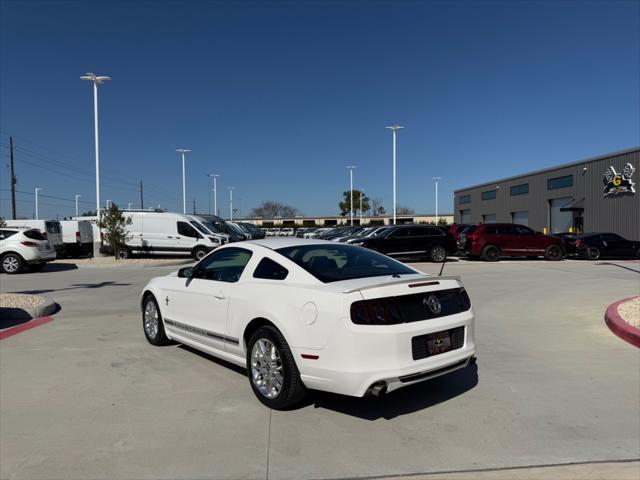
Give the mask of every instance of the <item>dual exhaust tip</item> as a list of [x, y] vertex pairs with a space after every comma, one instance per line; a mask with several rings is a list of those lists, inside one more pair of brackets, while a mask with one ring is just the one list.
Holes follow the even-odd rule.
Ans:
[[[367, 394], [370, 396], [381, 397], [387, 393], [387, 385], [386, 381], [380, 381], [375, 383], [368, 389]], [[475, 365], [477, 361], [477, 357], [473, 356], [474, 357], [470, 357], [467, 366]]]

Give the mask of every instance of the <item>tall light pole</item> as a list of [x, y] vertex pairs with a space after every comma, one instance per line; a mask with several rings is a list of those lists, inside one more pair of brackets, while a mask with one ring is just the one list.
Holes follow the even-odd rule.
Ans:
[[353, 169], [358, 168], [354, 165], [350, 165], [345, 168], [349, 169], [350, 175], [350, 225], [353, 226]]
[[130, 212], [132, 204], [132, 203], [128, 203], [128, 209]]
[[82, 196], [78, 194], [76, 194], [75, 197], [75, 207], [76, 217], [80, 216], [79, 215], [78, 204], [78, 198]]
[[99, 164], [99, 140], [98, 117], [98, 86], [112, 78], [108, 76], [98, 76], [93, 73], [87, 73], [86, 75], [79, 77], [84, 80], [93, 82], [94, 92], [94, 124], [95, 146], [96, 181], [96, 211], [98, 223], [99, 225], [101, 220], [100, 209], [100, 187]]
[[185, 154], [191, 151], [192, 150], [186, 149], [177, 149], [176, 151], [180, 153], [181, 153], [182, 163], [182, 185], [183, 207], [183, 214], [186, 214], [186, 191], [185, 168]]
[[[211, 214], [211, 193], [213, 190], [214, 197], [214, 215], [217, 215], [217, 190], [216, 179], [221, 175], [215, 174], [208, 174], [209, 178], [209, 214]], [[211, 188], [211, 178], [213, 178], [213, 189], [212, 191]]]
[[393, 224], [396, 225], [396, 133], [398, 129], [401, 129], [405, 127], [395, 124], [395, 125], [384, 127], [392, 131], [393, 139]]
[[107, 199], [106, 202], [106, 209], [109, 209], [112, 202], [112, 200]]
[[439, 221], [438, 210], [438, 181], [441, 180], [441, 177], [432, 177], [433, 180], [435, 180], [435, 207], [436, 225], [437, 225]]
[[361, 189], [360, 192], [360, 226], [362, 226], [363, 216], [363, 203], [364, 190]]
[[38, 192], [44, 188], [35, 188], [35, 219], [38, 220], [39, 218], [39, 213], [38, 196]]
[[233, 219], [233, 191], [235, 187], [227, 187], [229, 191], [230, 195], [230, 220], [232, 223]]

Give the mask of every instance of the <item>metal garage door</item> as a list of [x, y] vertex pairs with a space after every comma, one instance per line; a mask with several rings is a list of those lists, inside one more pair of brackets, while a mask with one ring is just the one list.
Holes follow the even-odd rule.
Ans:
[[512, 212], [512, 223], [517, 224], [528, 226], [528, 211], [520, 211], [516, 212]]
[[466, 224], [470, 224], [471, 222], [471, 210], [469, 209], [465, 209], [460, 211], [461, 217], [461, 222], [459, 223]]
[[483, 221], [482, 222], [482, 223], [487, 224], [496, 223], [496, 214], [486, 214], [482, 216]]
[[550, 210], [550, 232], [553, 233], [568, 232], [569, 228], [573, 226], [573, 216], [572, 212], [564, 212], [560, 210], [571, 202], [573, 197], [563, 197], [565, 198], [551, 199], [549, 200]]

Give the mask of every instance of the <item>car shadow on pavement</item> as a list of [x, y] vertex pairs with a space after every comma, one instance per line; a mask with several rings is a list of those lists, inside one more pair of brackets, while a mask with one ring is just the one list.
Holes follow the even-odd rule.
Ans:
[[322, 408], [371, 421], [377, 420], [382, 418], [388, 420], [428, 408], [449, 400], [463, 394], [472, 389], [478, 384], [478, 365], [474, 364], [446, 375], [405, 387], [380, 397], [371, 397], [359, 398], [321, 392], [313, 392], [306, 405], [312, 404], [316, 408]]
[[78, 266], [74, 263], [48, 263], [41, 272], [59, 272], [64, 271], [77, 270]]
[[12, 327], [23, 324], [29, 322], [32, 318], [25, 310], [18, 308], [0, 307], [0, 330]]
[[29, 290], [12, 292], [10, 293], [26, 294], [37, 295], [47, 293], [55, 292], [85, 288], [89, 289], [93, 289], [114, 286], [130, 286], [133, 284], [127, 283], [119, 283], [112, 281], [107, 281], [91, 284], [90, 283], [84, 284], [71, 284], [69, 287], [56, 289], [43, 289]]

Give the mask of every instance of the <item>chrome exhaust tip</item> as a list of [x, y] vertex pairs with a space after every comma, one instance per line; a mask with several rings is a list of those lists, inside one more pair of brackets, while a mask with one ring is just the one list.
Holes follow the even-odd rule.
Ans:
[[370, 394], [374, 396], [379, 397], [385, 394], [387, 390], [387, 386], [386, 382], [382, 381], [374, 384], [370, 389]]

